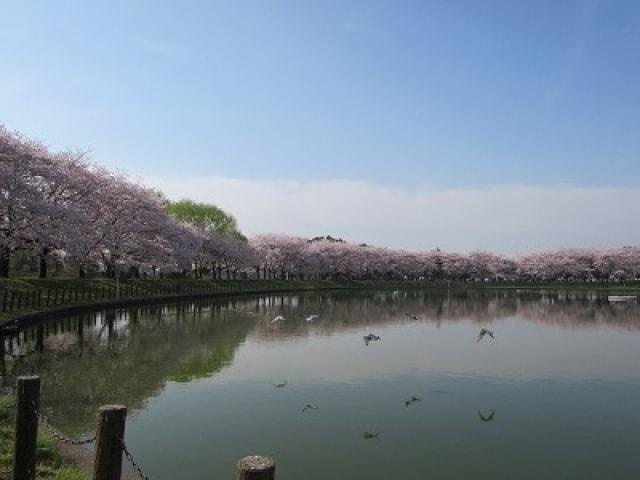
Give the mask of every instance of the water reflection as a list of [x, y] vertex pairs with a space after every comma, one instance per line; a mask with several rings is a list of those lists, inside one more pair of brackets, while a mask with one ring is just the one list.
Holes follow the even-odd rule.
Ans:
[[23, 331], [18, 335], [5, 340], [4, 374], [3, 383], [11, 384], [16, 375], [39, 372], [42, 376], [43, 403], [51, 417], [70, 432], [77, 433], [83, 432], [92, 425], [96, 410], [101, 404], [124, 403], [134, 410], [143, 408], [145, 400], [159, 393], [166, 381], [185, 382], [214, 374], [232, 361], [234, 352], [249, 330], [253, 320], [228, 310], [221, 305], [175, 305], [128, 310], [108, 311], [53, 322]]
[[478, 413], [478, 416], [482, 422], [490, 422], [494, 420], [495, 416], [495, 410], [492, 410], [487, 413], [483, 413], [482, 411], [478, 410], [477, 415]]
[[[574, 443], [574, 464], [581, 448], [593, 448], [596, 435], [617, 445], [618, 471], [633, 472], [638, 463], [623, 456], [631, 450], [622, 429], [635, 438], [640, 432], [640, 416], [631, 413], [631, 405], [640, 401], [640, 309], [637, 304], [608, 302], [606, 297], [593, 292], [537, 292], [473, 291], [444, 295], [427, 292], [342, 292], [260, 297], [229, 301], [205, 301], [100, 312], [53, 321], [21, 331], [0, 341], [0, 371], [3, 388], [9, 388], [18, 374], [41, 373], [43, 385], [42, 402], [54, 425], [70, 435], [92, 432], [95, 413], [100, 405], [124, 402], [134, 414], [127, 433], [154, 478], [196, 478], [224, 473], [237, 457], [254, 452], [272, 453], [285, 462], [283, 478], [302, 478], [305, 462], [315, 461], [314, 452], [340, 465], [341, 471], [324, 470], [316, 478], [361, 478], [391, 478], [402, 474], [377, 461], [406, 458], [443, 478], [462, 478], [474, 470], [449, 469], [430, 458], [423, 458], [412, 437], [454, 464], [462, 451], [474, 458], [474, 452], [466, 447], [491, 445], [494, 466], [475, 458], [491, 478], [510, 478], [532, 464], [514, 442], [525, 444], [548, 435], [555, 437], [537, 453], [549, 460], [547, 448], [562, 448], [561, 441]], [[163, 457], [162, 450], [176, 448], [175, 456], [193, 461], [193, 475], [187, 476]], [[589, 478], [587, 468], [577, 467], [562, 478]], [[385, 339], [367, 347], [362, 342], [369, 334]], [[479, 333], [485, 330], [496, 335], [477, 343]], [[373, 455], [377, 459], [364, 469], [359, 463]], [[498, 459], [513, 455], [508, 467]], [[476, 430], [476, 425], [492, 423], [492, 427]], [[343, 457], [342, 451], [352, 452], [352, 460]], [[579, 439], [571, 429], [584, 429]], [[210, 452], [201, 443], [218, 448]], [[541, 478], [528, 472], [523, 478]]]

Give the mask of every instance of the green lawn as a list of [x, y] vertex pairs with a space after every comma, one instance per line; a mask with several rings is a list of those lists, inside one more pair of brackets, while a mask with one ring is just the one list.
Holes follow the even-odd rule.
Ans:
[[[90, 477], [68, 460], [63, 458], [55, 449], [53, 438], [45, 432], [39, 431], [37, 446], [37, 463], [36, 468], [38, 480], [88, 480]], [[13, 407], [15, 400], [12, 396], [0, 396], [0, 480], [8, 480], [12, 478], [13, 447], [14, 437], [14, 417], [15, 411]]]

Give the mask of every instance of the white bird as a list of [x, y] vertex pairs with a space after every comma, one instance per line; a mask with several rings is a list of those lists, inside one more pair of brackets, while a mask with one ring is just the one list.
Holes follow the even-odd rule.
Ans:
[[280, 321], [284, 321], [286, 320], [284, 316], [278, 315], [271, 321], [272, 324]]
[[316, 314], [311, 314], [313, 315], [309, 315], [305, 320], [308, 322], [311, 322], [320, 316]]

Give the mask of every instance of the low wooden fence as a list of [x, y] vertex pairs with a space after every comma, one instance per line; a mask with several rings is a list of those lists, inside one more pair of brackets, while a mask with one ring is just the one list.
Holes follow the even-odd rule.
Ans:
[[1, 313], [32, 309], [37, 309], [79, 303], [88, 303], [97, 301], [143, 297], [150, 297], [166, 295], [178, 295], [221, 292], [219, 291], [234, 291], [240, 288], [233, 284], [226, 285], [211, 284], [207, 285], [182, 285], [167, 287], [131, 285], [123, 285], [118, 289], [110, 284], [97, 287], [77, 288], [62, 288], [36, 289], [28, 291], [14, 290], [4, 290], [0, 302], [0, 309]]
[[[13, 480], [36, 480], [36, 444], [39, 425], [43, 425], [55, 438], [63, 442], [76, 445], [95, 444], [93, 480], [121, 480], [123, 455], [131, 465], [137, 476], [142, 480], [149, 480], [127, 447], [125, 441], [125, 426], [127, 407], [122, 405], [108, 405], [99, 408], [97, 415], [97, 427], [95, 436], [84, 440], [75, 440], [67, 438], [52, 427], [44, 416], [40, 414], [40, 376], [25, 376], [17, 378], [16, 419], [13, 470]], [[236, 480], [273, 480], [275, 476], [275, 463], [271, 458], [262, 456], [248, 456], [239, 460], [236, 467]]]
[[[30, 290], [0, 289], [0, 314], [43, 309], [59, 306], [78, 304], [89, 304], [95, 302], [135, 298], [150, 298], [162, 296], [172, 296], [197, 295], [211, 293], [238, 292], [256, 289], [256, 284], [251, 281], [219, 281], [198, 284], [194, 283], [181, 285], [151, 285], [123, 284], [118, 288], [112, 285], [106, 284], [92, 287], [48, 288], [37, 288]], [[276, 284], [260, 283], [260, 290], [266, 290], [283, 288], [282, 284]]]

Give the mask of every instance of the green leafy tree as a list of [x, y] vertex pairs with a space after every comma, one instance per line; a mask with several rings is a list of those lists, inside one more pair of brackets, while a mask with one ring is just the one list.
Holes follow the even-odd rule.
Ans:
[[207, 232], [214, 233], [221, 236], [232, 237], [246, 241], [246, 237], [241, 233], [238, 227], [237, 222], [234, 216], [211, 204], [201, 203], [187, 199], [183, 199], [175, 202], [168, 201], [166, 208], [168, 213], [179, 221], [196, 226]]

